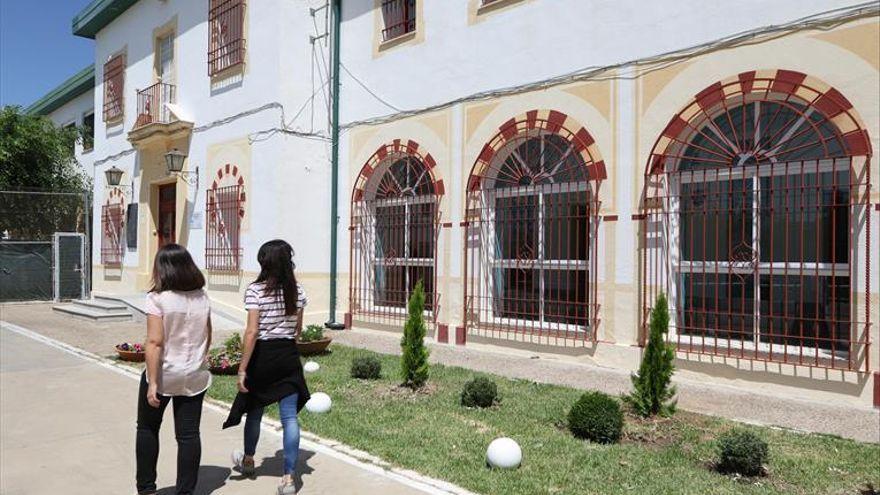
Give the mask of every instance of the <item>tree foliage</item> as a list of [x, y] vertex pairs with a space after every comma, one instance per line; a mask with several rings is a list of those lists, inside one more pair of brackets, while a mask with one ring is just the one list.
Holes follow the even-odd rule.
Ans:
[[651, 313], [649, 339], [637, 374], [632, 376], [633, 392], [625, 398], [637, 413], [643, 416], [662, 415], [666, 416], [674, 413], [676, 404], [673, 398], [675, 394], [675, 387], [671, 385], [671, 379], [674, 372], [674, 361], [675, 355], [673, 347], [666, 342], [669, 320], [668, 304], [665, 294], [660, 294]]
[[428, 361], [429, 352], [424, 343], [424, 338], [426, 334], [426, 328], [423, 315], [425, 300], [425, 295], [422, 281], [419, 280], [409, 300], [408, 307], [408, 318], [405, 324], [401, 345], [402, 350], [401, 363], [401, 376], [403, 380], [403, 385], [413, 388], [421, 387], [427, 381], [429, 372]]
[[[18, 106], [7, 106], [0, 109], [0, 191], [18, 191], [18, 194], [0, 193], [0, 235], [5, 234], [14, 239], [33, 240], [47, 240], [56, 232], [86, 231], [84, 216], [87, 208], [83, 193], [91, 189], [91, 182], [76, 163], [73, 150], [80, 131], [72, 128], [64, 129], [56, 127], [47, 117], [23, 114]], [[72, 193], [68, 195], [20, 194], [29, 191], [56, 192]]]

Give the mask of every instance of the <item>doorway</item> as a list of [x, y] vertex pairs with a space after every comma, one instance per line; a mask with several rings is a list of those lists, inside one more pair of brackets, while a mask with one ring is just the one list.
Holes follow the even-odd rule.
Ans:
[[158, 187], [158, 224], [157, 228], [158, 236], [158, 248], [162, 248], [164, 245], [176, 242], [176, 183], [162, 185]]

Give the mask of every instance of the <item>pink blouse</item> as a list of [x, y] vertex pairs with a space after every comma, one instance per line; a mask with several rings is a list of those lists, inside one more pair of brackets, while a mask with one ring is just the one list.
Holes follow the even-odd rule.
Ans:
[[161, 377], [158, 389], [159, 394], [167, 396], [195, 396], [206, 390], [211, 385], [211, 375], [205, 362], [208, 351], [208, 320], [210, 316], [210, 303], [204, 289], [185, 292], [172, 291], [152, 292], [147, 294], [145, 309], [147, 314], [162, 317], [164, 344], [161, 359]]

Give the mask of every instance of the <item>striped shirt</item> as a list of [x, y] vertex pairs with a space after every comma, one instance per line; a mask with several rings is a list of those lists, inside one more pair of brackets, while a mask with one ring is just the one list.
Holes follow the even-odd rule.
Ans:
[[[258, 339], [262, 340], [283, 339], [294, 339], [298, 320], [297, 312], [289, 316], [285, 314], [285, 307], [282, 289], [272, 294], [266, 294], [266, 284], [261, 282], [255, 282], [250, 284], [246, 290], [244, 300], [246, 310], [259, 310], [259, 329]], [[297, 283], [297, 290], [298, 294], [297, 303], [298, 309], [303, 309], [308, 303], [302, 284]]]

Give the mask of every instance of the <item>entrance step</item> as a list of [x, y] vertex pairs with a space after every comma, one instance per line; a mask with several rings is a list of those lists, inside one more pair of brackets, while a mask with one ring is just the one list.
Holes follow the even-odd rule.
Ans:
[[107, 322], [130, 321], [134, 319], [133, 315], [128, 307], [122, 303], [103, 300], [92, 300], [76, 300], [66, 304], [59, 304], [53, 305], [53, 310], [60, 312], [82, 319], [98, 322]]
[[85, 300], [72, 300], [72, 304], [95, 310], [100, 310], [110, 312], [125, 312], [129, 310], [129, 307], [125, 304], [117, 301], [102, 299], [89, 299]]

